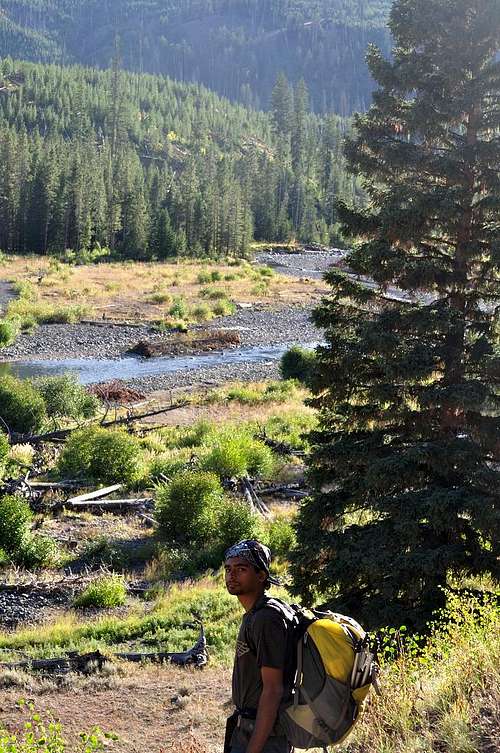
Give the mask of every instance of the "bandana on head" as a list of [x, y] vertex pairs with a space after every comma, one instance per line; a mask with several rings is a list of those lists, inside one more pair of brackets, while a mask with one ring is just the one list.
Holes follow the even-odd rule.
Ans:
[[261, 543], [255, 540], [243, 540], [232, 546], [225, 552], [224, 561], [236, 557], [240, 557], [246, 560], [259, 570], [265, 571], [271, 584], [277, 585], [281, 585], [281, 581], [277, 578], [269, 574], [269, 569], [271, 561], [271, 553], [268, 547]]

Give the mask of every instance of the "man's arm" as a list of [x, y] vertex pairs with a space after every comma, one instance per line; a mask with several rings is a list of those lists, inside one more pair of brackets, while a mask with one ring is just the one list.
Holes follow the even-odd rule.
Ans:
[[270, 735], [276, 720], [280, 703], [283, 696], [283, 669], [261, 666], [261, 673], [263, 688], [258, 704], [255, 727], [252, 735], [247, 746], [246, 753], [261, 753], [267, 740]]

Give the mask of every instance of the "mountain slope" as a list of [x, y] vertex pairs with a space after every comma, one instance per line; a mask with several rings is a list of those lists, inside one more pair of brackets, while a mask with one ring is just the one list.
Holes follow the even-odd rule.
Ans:
[[366, 45], [372, 41], [387, 49], [388, 33], [385, 24], [390, 0], [103, 0], [3, 0], [0, 12], [0, 54], [38, 61], [86, 64], [107, 68], [113, 55], [115, 37], [119, 37], [124, 67], [143, 72], [164, 73], [181, 80], [200, 82], [233, 99], [238, 99], [249, 105], [267, 108], [271, 90], [278, 73], [282, 70], [292, 82], [304, 77], [310, 91], [312, 105], [316, 111], [336, 111], [343, 116], [368, 105], [372, 84], [364, 60]]

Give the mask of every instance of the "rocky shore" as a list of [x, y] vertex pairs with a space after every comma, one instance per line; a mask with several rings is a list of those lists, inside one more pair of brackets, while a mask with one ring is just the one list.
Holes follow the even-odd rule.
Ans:
[[[160, 344], [176, 336], [147, 324], [120, 324], [103, 321], [74, 324], [61, 324], [41, 325], [31, 333], [20, 335], [15, 343], [0, 352], [0, 362], [16, 361], [27, 364], [34, 361], [54, 361], [68, 359], [118, 359], [129, 353], [141, 340]], [[321, 334], [311, 322], [311, 309], [306, 306], [285, 306], [281, 304], [274, 307], [255, 306], [242, 308], [233, 315], [216, 319], [198, 327], [207, 330], [233, 330], [239, 334], [239, 349], [286, 345], [294, 343], [313, 344], [321, 340]], [[229, 363], [217, 363], [217, 357], [208, 363], [201, 358], [199, 367], [194, 364], [175, 372], [136, 377], [127, 367], [126, 383], [146, 392], [161, 389], [185, 388], [194, 385], [215, 385], [228, 380], [248, 381], [275, 378], [278, 374], [278, 353], [264, 354], [258, 358], [249, 358], [249, 362]], [[326, 251], [293, 253], [271, 251], [259, 255], [258, 263], [271, 265], [279, 272], [296, 276], [321, 277], [329, 266], [341, 258], [340, 254]], [[99, 366], [97, 362], [95, 383], [103, 380], [99, 378]]]

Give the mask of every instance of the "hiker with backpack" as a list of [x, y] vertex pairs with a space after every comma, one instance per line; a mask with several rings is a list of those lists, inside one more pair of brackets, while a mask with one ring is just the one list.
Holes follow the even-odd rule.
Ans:
[[235, 711], [227, 720], [224, 753], [290, 753], [293, 746], [300, 748], [323, 747], [343, 741], [353, 728], [372, 685], [378, 690], [376, 655], [369, 636], [354, 619], [335, 613], [304, 609], [269, 596], [265, 593], [272, 584], [279, 585], [279, 581], [270, 575], [271, 553], [265, 545], [255, 540], [242, 540], [228, 549], [224, 556], [225, 579], [228, 592], [236, 596], [245, 610], [237, 638], [232, 684], [232, 695]]
[[265, 593], [271, 584], [280, 584], [270, 573], [271, 552], [266, 546], [255, 540], [243, 540], [226, 551], [225, 558], [225, 579], [228, 592], [237, 597], [245, 611], [238, 634], [232, 681], [232, 697], [236, 710], [228, 720], [224, 753], [289, 753], [291, 747], [277, 720], [279, 708], [290, 698], [295, 671], [293, 639], [291, 622], [277, 610], [267, 606], [270, 599]]

